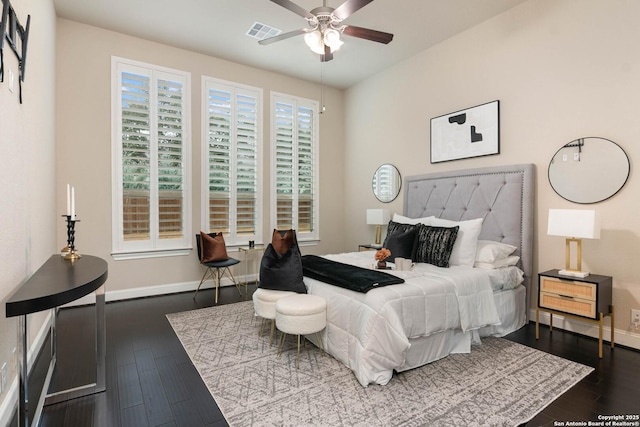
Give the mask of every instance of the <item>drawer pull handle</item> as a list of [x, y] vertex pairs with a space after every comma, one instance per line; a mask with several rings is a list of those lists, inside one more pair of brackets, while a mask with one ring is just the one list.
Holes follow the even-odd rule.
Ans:
[[573, 300], [574, 298], [574, 297], [566, 295], [558, 294], [559, 296], [560, 297], [564, 299], [569, 299]]

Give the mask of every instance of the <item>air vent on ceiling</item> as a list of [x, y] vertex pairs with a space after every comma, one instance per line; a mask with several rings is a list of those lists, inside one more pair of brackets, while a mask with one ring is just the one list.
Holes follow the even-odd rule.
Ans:
[[282, 30], [257, 22], [255, 22], [250, 29], [246, 33], [248, 36], [253, 37], [259, 40], [263, 40], [263, 39], [275, 36], [281, 33]]

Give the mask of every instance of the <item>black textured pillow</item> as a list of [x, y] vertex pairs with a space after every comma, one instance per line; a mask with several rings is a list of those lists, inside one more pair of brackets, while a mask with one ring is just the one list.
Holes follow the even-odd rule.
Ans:
[[299, 249], [295, 244], [283, 254], [278, 254], [272, 244], [269, 244], [265, 250], [261, 263], [260, 270], [260, 279], [258, 287], [266, 289], [289, 291], [300, 293], [307, 293], [306, 287], [303, 281], [303, 274], [301, 257]]
[[427, 226], [422, 224], [417, 224], [417, 235], [415, 241], [413, 258], [414, 262], [422, 262], [432, 264], [441, 267], [449, 267], [449, 261], [457, 235], [459, 227], [457, 226], [449, 228], [447, 227]]
[[383, 245], [386, 248], [390, 250], [391, 255], [385, 259], [385, 261], [394, 262], [396, 257], [407, 258], [411, 259], [412, 257], [417, 230], [415, 226], [405, 231], [398, 229], [394, 230], [392, 233], [388, 233]]
[[387, 231], [387, 236], [391, 235], [397, 231], [406, 231], [412, 229], [414, 229], [418, 226], [412, 224], [408, 224], [395, 222], [392, 220], [388, 222]]

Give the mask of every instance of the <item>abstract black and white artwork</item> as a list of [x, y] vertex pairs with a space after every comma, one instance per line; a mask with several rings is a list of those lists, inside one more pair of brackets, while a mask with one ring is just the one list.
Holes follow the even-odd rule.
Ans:
[[453, 160], [490, 155], [499, 154], [499, 100], [491, 102], [431, 119], [431, 163], [435, 163]]

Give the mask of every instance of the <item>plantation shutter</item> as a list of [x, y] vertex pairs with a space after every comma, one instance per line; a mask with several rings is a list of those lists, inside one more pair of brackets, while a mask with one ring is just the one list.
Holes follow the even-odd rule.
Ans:
[[208, 126], [208, 172], [209, 204], [208, 215], [209, 221], [208, 232], [224, 232], [227, 236], [230, 231], [230, 213], [231, 179], [231, 93], [210, 88], [209, 93]]
[[157, 131], [158, 141], [157, 145], [158, 169], [158, 194], [159, 238], [164, 239], [183, 238], [183, 218], [184, 158], [183, 144], [185, 143], [183, 129], [183, 83], [163, 79], [159, 79], [157, 85]]
[[314, 208], [314, 170], [313, 166], [314, 120], [313, 110], [305, 107], [298, 107], [297, 115], [298, 123], [298, 191], [299, 195], [298, 204], [298, 232], [314, 232], [314, 220], [313, 216]]
[[274, 96], [273, 109], [273, 140], [275, 211], [275, 227], [279, 229], [296, 229], [300, 238], [317, 238], [317, 171], [317, 105], [308, 101], [280, 96]]
[[294, 219], [294, 211], [293, 207], [296, 202], [294, 188], [294, 170], [298, 168], [295, 163], [296, 159], [294, 155], [294, 134], [295, 130], [294, 113], [294, 106], [290, 104], [282, 102], [276, 102], [275, 161], [276, 210], [276, 229], [286, 229], [297, 228]]
[[237, 235], [245, 235], [252, 236], [256, 235], [257, 215], [257, 143], [257, 99], [253, 96], [242, 94], [236, 94], [236, 117], [237, 149], [236, 153], [237, 175], [237, 216], [236, 231]]
[[260, 191], [258, 187], [260, 142], [259, 121], [261, 101], [261, 90], [254, 88], [246, 87], [213, 79], [205, 79], [206, 95], [206, 111], [207, 117], [205, 126], [207, 159], [205, 188], [209, 189], [207, 197], [206, 227], [209, 232], [224, 232], [227, 243], [238, 244], [254, 240], [259, 235], [260, 213], [258, 204]]
[[123, 212], [123, 237], [125, 241], [150, 239], [150, 188], [151, 168], [150, 159], [151, 155], [150, 136], [151, 123], [150, 116], [150, 76], [123, 72], [121, 76], [122, 98], [122, 118], [121, 122], [122, 152], [122, 186], [123, 194], [122, 198]]
[[[188, 182], [190, 162], [188, 155], [189, 128], [188, 111], [189, 74], [114, 57], [112, 61], [114, 76], [114, 93], [113, 179], [114, 185], [113, 202], [113, 254], [129, 254], [140, 252], [187, 250], [190, 243], [189, 207], [190, 193]], [[157, 253], [145, 256], [161, 256]]]

